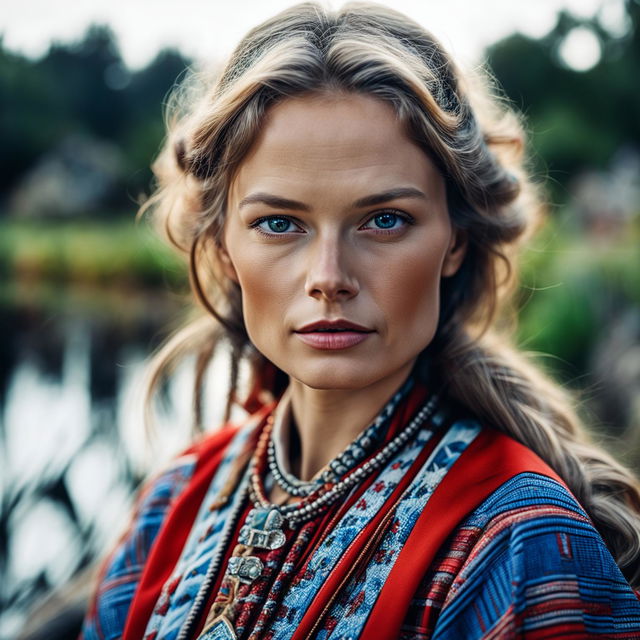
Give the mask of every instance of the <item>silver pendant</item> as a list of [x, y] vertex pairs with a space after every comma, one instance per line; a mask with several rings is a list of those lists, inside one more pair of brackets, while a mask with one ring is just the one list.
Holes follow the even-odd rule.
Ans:
[[239, 542], [247, 546], [256, 547], [272, 550], [282, 547], [286, 543], [286, 538], [283, 529], [285, 519], [278, 509], [274, 507], [268, 507], [264, 508], [255, 508], [250, 511], [246, 521], [239, 534]]
[[262, 561], [258, 558], [254, 556], [232, 556], [229, 560], [227, 570], [227, 574], [238, 579], [241, 583], [249, 584], [260, 576], [264, 567]]

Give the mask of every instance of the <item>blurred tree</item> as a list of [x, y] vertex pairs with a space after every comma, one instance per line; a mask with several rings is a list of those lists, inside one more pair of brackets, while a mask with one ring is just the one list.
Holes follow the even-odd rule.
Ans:
[[[612, 33], [602, 23], [600, 13], [591, 18], [578, 18], [566, 12], [560, 13], [556, 25], [545, 37], [538, 40], [516, 33], [489, 47], [486, 60], [508, 97], [525, 113], [537, 152], [538, 168], [563, 186], [574, 173], [589, 167], [605, 167], [616, 150], [625, 145], [640, 146], [640, 85], [632, 80], [637, 74], [640, 52], [640, 5], [637, 0], [625, 0], [626, 28], [623, 33]], [[563, 61], [560, 48], [575, 29], [586, 29], [596, 36], [602, 54], [596, 65], [585, 71], [574, 70]], [[563, 189], [554, 194], [564, 200]]]
[[[0, 148], [0, 194], [5, 196], [15, 188], [26, 172], [33, 168], [47, 152], [67, 140], [79, 139], [74, 134], [111, 141], [121, 149], [125, 165], [121, 170], [126, 182], [118, 190], [122, 195], [119, 201], [109, 201], [110, 207], [131, 216], [132, 201], [139, 191], [147, 188], [151, 175], [149, 164], [160, 144], [163, 134], [162, 104], [167, 93], [190, 62], [176, 50], [163, 49], [145, 69], [132, 73], [123, 63], [113, 31], [108, 26], [94, 25], [88, 29], [82, 39], [75, 43], [54, 43], [40, 60], [33, 61], [4, 49], [0, 40], [0, 134], [3, 144]], [[7, 207], [0, 206], [0, 214]]]
[[125, 171], [129, 177], [127, 184], [128, 191], [133, 194], [148, 188], [151, 175], [149, 166], [163, 139], [164, 133], [163, 106], [170, 90], [179, 80], [192, 62], [174, 49], [167, 48], [160, 51], [148, 66], [132, 75], [129, 85], [125, 90], [128, 108], [127, 119], [121, 137], [122, 146], [126, 149], [127, 166]]
[[[167, 93], [191, 62], [176, 50], [165, 49], [145, 68], [131, 73], [122, 60], [115, 36], [108, 26], [94, 25], [75, 43], [54, 43], [45, 56], [35, 62], [6, 50], [0, 38], [0, 135], [4, 143], [0, 149], [0, 194], [6, 194], [43, 154], [74, 132], [109, 140], [120, 147], [125, 162], [121, 201], [118, 205], [129, 215], [139, 192], [148, 188], [150, 177], [149, 165], [163, 137], [162, 104]], [[568, 178], [586, 167], [605, 167], [616, 150], [625, 145], [640, 146], [640, 85], [632, 80], [640, 67], [640, 0], [624, 0], [626, 29], [610, 29], [600, 13], [590, 18], [578, 18], [562, 12], [550, 33], [537, 40], [515, 33], [487, 49], [487, 61], [509, 97], [527, 116], [537, 154], [538, 172], [549, 175], [557, 184], [553, 199], [566, 201], [565, 188]], [[602, 54], [598, 63], [587, 71], [577, 71], [563, 62], [562, 46], [576, 29], [586, 29], [597, 39]]]
[[98, 26], [94, 25], [89, 28], [81, 41], [74, 44], [53, 44], [46, 56], [36, 63], [36, 67], [41, 69], [45, 75], [54, 80], [57, 99], [62, 100], [66, 112], [76, 125], [99, 137], [115, 139], [120, 132], [126, 111], [126, 106], [123, 93], [106, 82], [114, 67], [123, 67], [115, 36], [109, 27], [102, 25]]
[[0, 148], [0, 193], [5, 193], [35, 161], [41, 153], [59, 140], [61, 130], [72, 125], [65, 108], [63, 96], [57, 92], [52, 78], [47, 75], [31, 61], [20, 55], [5, 50], [0, 39], [0, 137], [2, 141]]

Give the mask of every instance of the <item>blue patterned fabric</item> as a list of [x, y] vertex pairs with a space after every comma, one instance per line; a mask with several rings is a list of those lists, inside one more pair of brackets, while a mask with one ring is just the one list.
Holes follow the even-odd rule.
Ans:
[[[410, 446], [394, 458], [379, 476], [377, 481], [347, 513], [336, 526], [334, 535], [328, 536], [311, 558], [306, 573], [285, 597], [282, 606], [287, 612], [286, 618], [277, 619], [270, 630], [272, 640], [283, 640], [290, 637], [329, 574], [356, 537], [373, 518], [394, 490], [418, 454], [426, 445], [432, 434], [428, 429], [424, 429]], [[478, 424], [460, 420], [449, 428], [410, 485], [396, 511], [397, 527], [390, 527], [380, 547], [385, 561], [371, 563], [367, 568], [363, 600], [356, 613], [336, 629], [337, 635], [356, 637], [361, 630], [398, 553], [427, 501], [448, 470], [479, 432]]]
[[[556, 481], [537, 474], [523, 473], [502, 485], [461, 523], [453, 532], [424, 576], [404, 619], [400, 640], [460, 640], [577, 638], [640, 639], [640, 602], [625, 580], [592, 523], [568, 491]], [[314, 637], [335, 640], [357, 637], [417, 513], [443, 475], [478, 431], [475, 423], [453, 423], [414, 481], [365, 573], [349, 580], [329, 609]], [[86, 617], [84, 639], [119, 638], [143, 564], [171, 501], [181, 492], [193, 470], [193, 460], [182, 461], [150, 484], [139, 502], [132, 527], [115, 551], [100, 584], [95, 611]], [[329, 536], [314, 552], [306, 576], [301, 576], [294, 588], [269, 605], [277, 609], [273, 624], [259, 638], [290, 638], [326, 572], [327, 563], [331, 564], [375, 510], [375, 495], [366, 495], [365, 504], [348, 512], [336, 529], [336, 536]], [[207, 499], [179, 565], [182, 571], [196, 567], [200, 551], [212, 545], [203, 528], [212, 526], [205, 516]], [[430, 437], [424, 430], [420, 435], [420, 447], [407, 448], [382, 472], [376, 493], [386, 492]], [[179, 621], [185, 614], [185, 604], [193, 595], [191, 590], [184, 598], [167, 600], [169, 619]], [[152, 622], [150, 628], [158, 640], [173, 637]], [[247, 638], [253, 630], [247, 629], [243, 638]]]
[[105, 569], [95, 593], [92, 608], [86, 618], [83, 630], [83, 637], [87, 640], [109, 640], [120, 638], [135, 591], [151, 547], [166, 516], [173, 503], [187, 486], [192, 476], [197, 461], [194, 455], [179, 457], [170, 466], [147, 483], [136, 501], [130, 527], [118, 543], [105, 564]]
[[220, 509], [209, 510], [209, 505], [215, 501], [226, 482], [233, 463], [242, 449], [255, 426], [255, 422], [250, 422], [236, 434], [226, 451], [224, 457], [213, 478], [176, 568], [165, 586], [147, 626], [145, 637], [160, 638], [164, 640], [175, 640], [182, 625], [201, 586], [209, 564], [223, 535], [229, 513], [238, 507], [241, 495], [239, 491]]
[[537, 474], [522, 473], [505, 483], [468, 516], [443, 547], [416, 593], [403, 626], [402, 640], [487, 640], [491, 638], [525, 638], [529, 640], [560, 638], [640, 639], [640, 604], [587, 515], [565, 488], [556, 481]]

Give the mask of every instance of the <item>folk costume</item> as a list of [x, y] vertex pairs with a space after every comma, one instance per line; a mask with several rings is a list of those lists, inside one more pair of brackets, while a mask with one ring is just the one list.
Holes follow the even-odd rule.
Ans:
[[[431, 394], [422, 383], [410, 377], [361, 435], [310, 482], [299, 481], [288, 468], [289, 394], [257, 410], [243, 427], [228, 425], [191, 448], [142, 490], [130, 527], [104, 565], [97, 590], [83, 629], [83, 640], [122, 638], [126, 640], [204, 640], [365, 639], [446, 640], [504, 638], [640, 638], [640, 604], [588, 517], [559, 477], [532, 451]], [[280, 506], [269, 504], [268, 496], [275, 482], [297, 500]]]

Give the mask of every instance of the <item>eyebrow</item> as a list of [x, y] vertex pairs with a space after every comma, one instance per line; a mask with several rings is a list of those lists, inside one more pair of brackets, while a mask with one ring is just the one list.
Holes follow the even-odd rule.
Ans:
[[[421, 191], [412, 187], [398, 187], [379, 193], [366, 196], [355, 201], [352, 205], [355, 208], [361, 208], [381, 204], [395, 199], [408, 198], [427, 200], [427, 196]], [[305, 211], [308, 212], [312, 209], [304, 203], [263, 192], [257, 192], [242, 199], [238, 205], [238, 209], [251, 204], [264, 204], [273, 208], [291, 210]]]

